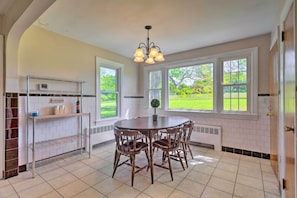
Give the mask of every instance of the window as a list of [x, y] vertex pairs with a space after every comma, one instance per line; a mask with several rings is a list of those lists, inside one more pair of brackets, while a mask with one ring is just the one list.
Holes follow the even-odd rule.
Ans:
[[120, 116], [120, 83], [121, 65], [117, 63], [100, 58], [96, 58], [97, 84], [96, 92], [97, 104], [97, 119], [115, 118]]
[[170, 68], [168, 71], [168, 83], [169, 87], [168, 102], [168, 109], [181, 109], [204, 110], [213, 110], [214, 106], [214, 100], [213, 67], [213, 63], [205, 63], [207, 64], [202, 64], [190, 66]]
[[162, 109], [166, 111], [177, 111], [201, 113], [206, 113], [214, 115], [231, 116], [235, 114], [236, 116], [240, 115], [244, 118], [249, 118], [246, 116], [252, 116], [257, 115], [258, 78], [258, 77], [258, 50], [256, 47], [232, 52], [194, 59], [156, 65], [145, 68], [145, 78], [147, 78], [148, 88], [148, 99], [157, 98], [161, 99]]
[[162, 71], [158, 70], [160, 71], [153, 71], [149, 72], [149, 102], [153, 99], [158, 99], [162, 104]]
[[223, 79], [222, 87], [223, 91], [223, 110], [226, 111], [246, 111], [248, 110], [247, 105], [248, 97], [247, 99], [248, 84], [247, 77], [248, 59], [249, 58], [245, 57], [244, 58], [240, 58], [224, 60], [222, 61], [223, 73], [222, 79]]

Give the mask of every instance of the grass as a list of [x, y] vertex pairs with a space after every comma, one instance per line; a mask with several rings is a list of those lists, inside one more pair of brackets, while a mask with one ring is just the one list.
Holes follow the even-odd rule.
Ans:
[[[194, 110], [209, 111], [213, 110], [213, 97], [210, 95], [198, 95], [200, 96], [195, 95], [179, 96], [176, 95], [172, 96], [172, 94], [169, 98], [169, 108], [172, 109], [189, 109]], [[224, 110], [228, 111], [232, 110], [233, 111], [247, 111], [247, 104], [246, 93], [243, 93], [239, 95], [239, 101], [237, 98], [237, 93], [233, 95], [234, 99], [230, 99], [230, 94], [225, 94], [224, 97]], [[105, 101], [101, 103], [101, 118], [108, 118], [117, 116], [117, 110], [116, 103], [115, 99], [110, 101]]]

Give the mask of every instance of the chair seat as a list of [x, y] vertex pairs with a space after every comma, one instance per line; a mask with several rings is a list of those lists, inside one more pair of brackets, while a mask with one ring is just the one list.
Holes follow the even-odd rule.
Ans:
[[[169, 140], [170, 139], [160, 139], [162, 140], [157, 140], [153, 142], [153, 146], [164, 150], [165, 149], [170, 150], [168, 151], [178, 148], [179, 145], [177, 144], [179, 143], [171, 139], [170, 140], [171, 141], [169, 145]], [[170, 144], [170, 148], [169, 146]]]
[[118, 147], [118, 151], [126, 154], [136, 154], [140, 152], [147, 147], [148, 147], [148, 144], [143, 142], [136, 142], [136, 146], [134, 150], [134, 147], [133, 142], [129, 142], [129, 144], [125, 144], [121, 145]]

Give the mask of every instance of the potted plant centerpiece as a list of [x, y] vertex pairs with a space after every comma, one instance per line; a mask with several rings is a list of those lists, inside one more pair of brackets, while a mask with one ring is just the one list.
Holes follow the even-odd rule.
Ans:
[[153, 121], [157, 121], [156, 107], [157, 109], [160, 105], [160, 101], [157, 99], [152, 99], [151, 102], [151, 106], [154, 108]]

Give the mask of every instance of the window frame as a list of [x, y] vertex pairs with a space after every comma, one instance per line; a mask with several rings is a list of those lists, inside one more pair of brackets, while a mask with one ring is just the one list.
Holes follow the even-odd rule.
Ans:
[[[163, 72], [162, 87], [163, 85], [162, 96], [162, 106], [161, 110], [165, 112], [169, 112], [192, 113], [197, 114], [200, 116], [207, 116], [228, 118], [245, 119], [251, 119], [253, 120], [258, 119], [258, 110], [257, 112], [258, 103], [258, 47], [254, 47], [245, 49], [222, 53], [209, 56], [205, 57], [201, 57], [193, 59], [188, 59], [180, 61], [171, 62], [153, 65], [149, 67], [144, 67], [144, 73], [145, 97], [148, 101], [148, 96], [147, 92], [148, 88], [149, 80], [148, 76], [150, 71], [155, 71], [160, 70]], [[203, 64], [206, 63], [213, 63], [214, 67], [213, 69], [214, 97], [214, 106], [213, 111], [208, 111], [186, 110], [176, 110], [168, 108], [168, 95], [169, 91], [168, 78], [168, 70], [172, 68]], [[247, 70], [248, 74], [248, 91], [247, 96], [248, 100], [247, 111], [241, 112], [243, 111], [223, 111], [223, 85], [222, 83], [223, 79], [222, 75], [223, 70], [221, 65], [222, 61], [230, 58], [239, 57], [245, 57], [248, 56], [248, 66]], [[146, 102], [147, 106], [149, 104], [147, 100]]]
[[[123, 64], [122, 64], [102, 58], [96, 57], [96, 106], [95, 104], [96, 111], [96, 115], [95, 117], [96, 121], [102, 121], [118, 119], [121, 117], [121, 100], [122, 80], [122, 76], [123, 76], [122, 72]], [[101, 118], [101, 98], [100, 96], [102, 92], [101, 93], [100, 84], [100, 68], [102, 67], [116, 70], [117, 78], [117, 88], [116, 92], [117, 96], [117, 114], [115, 117]]]

